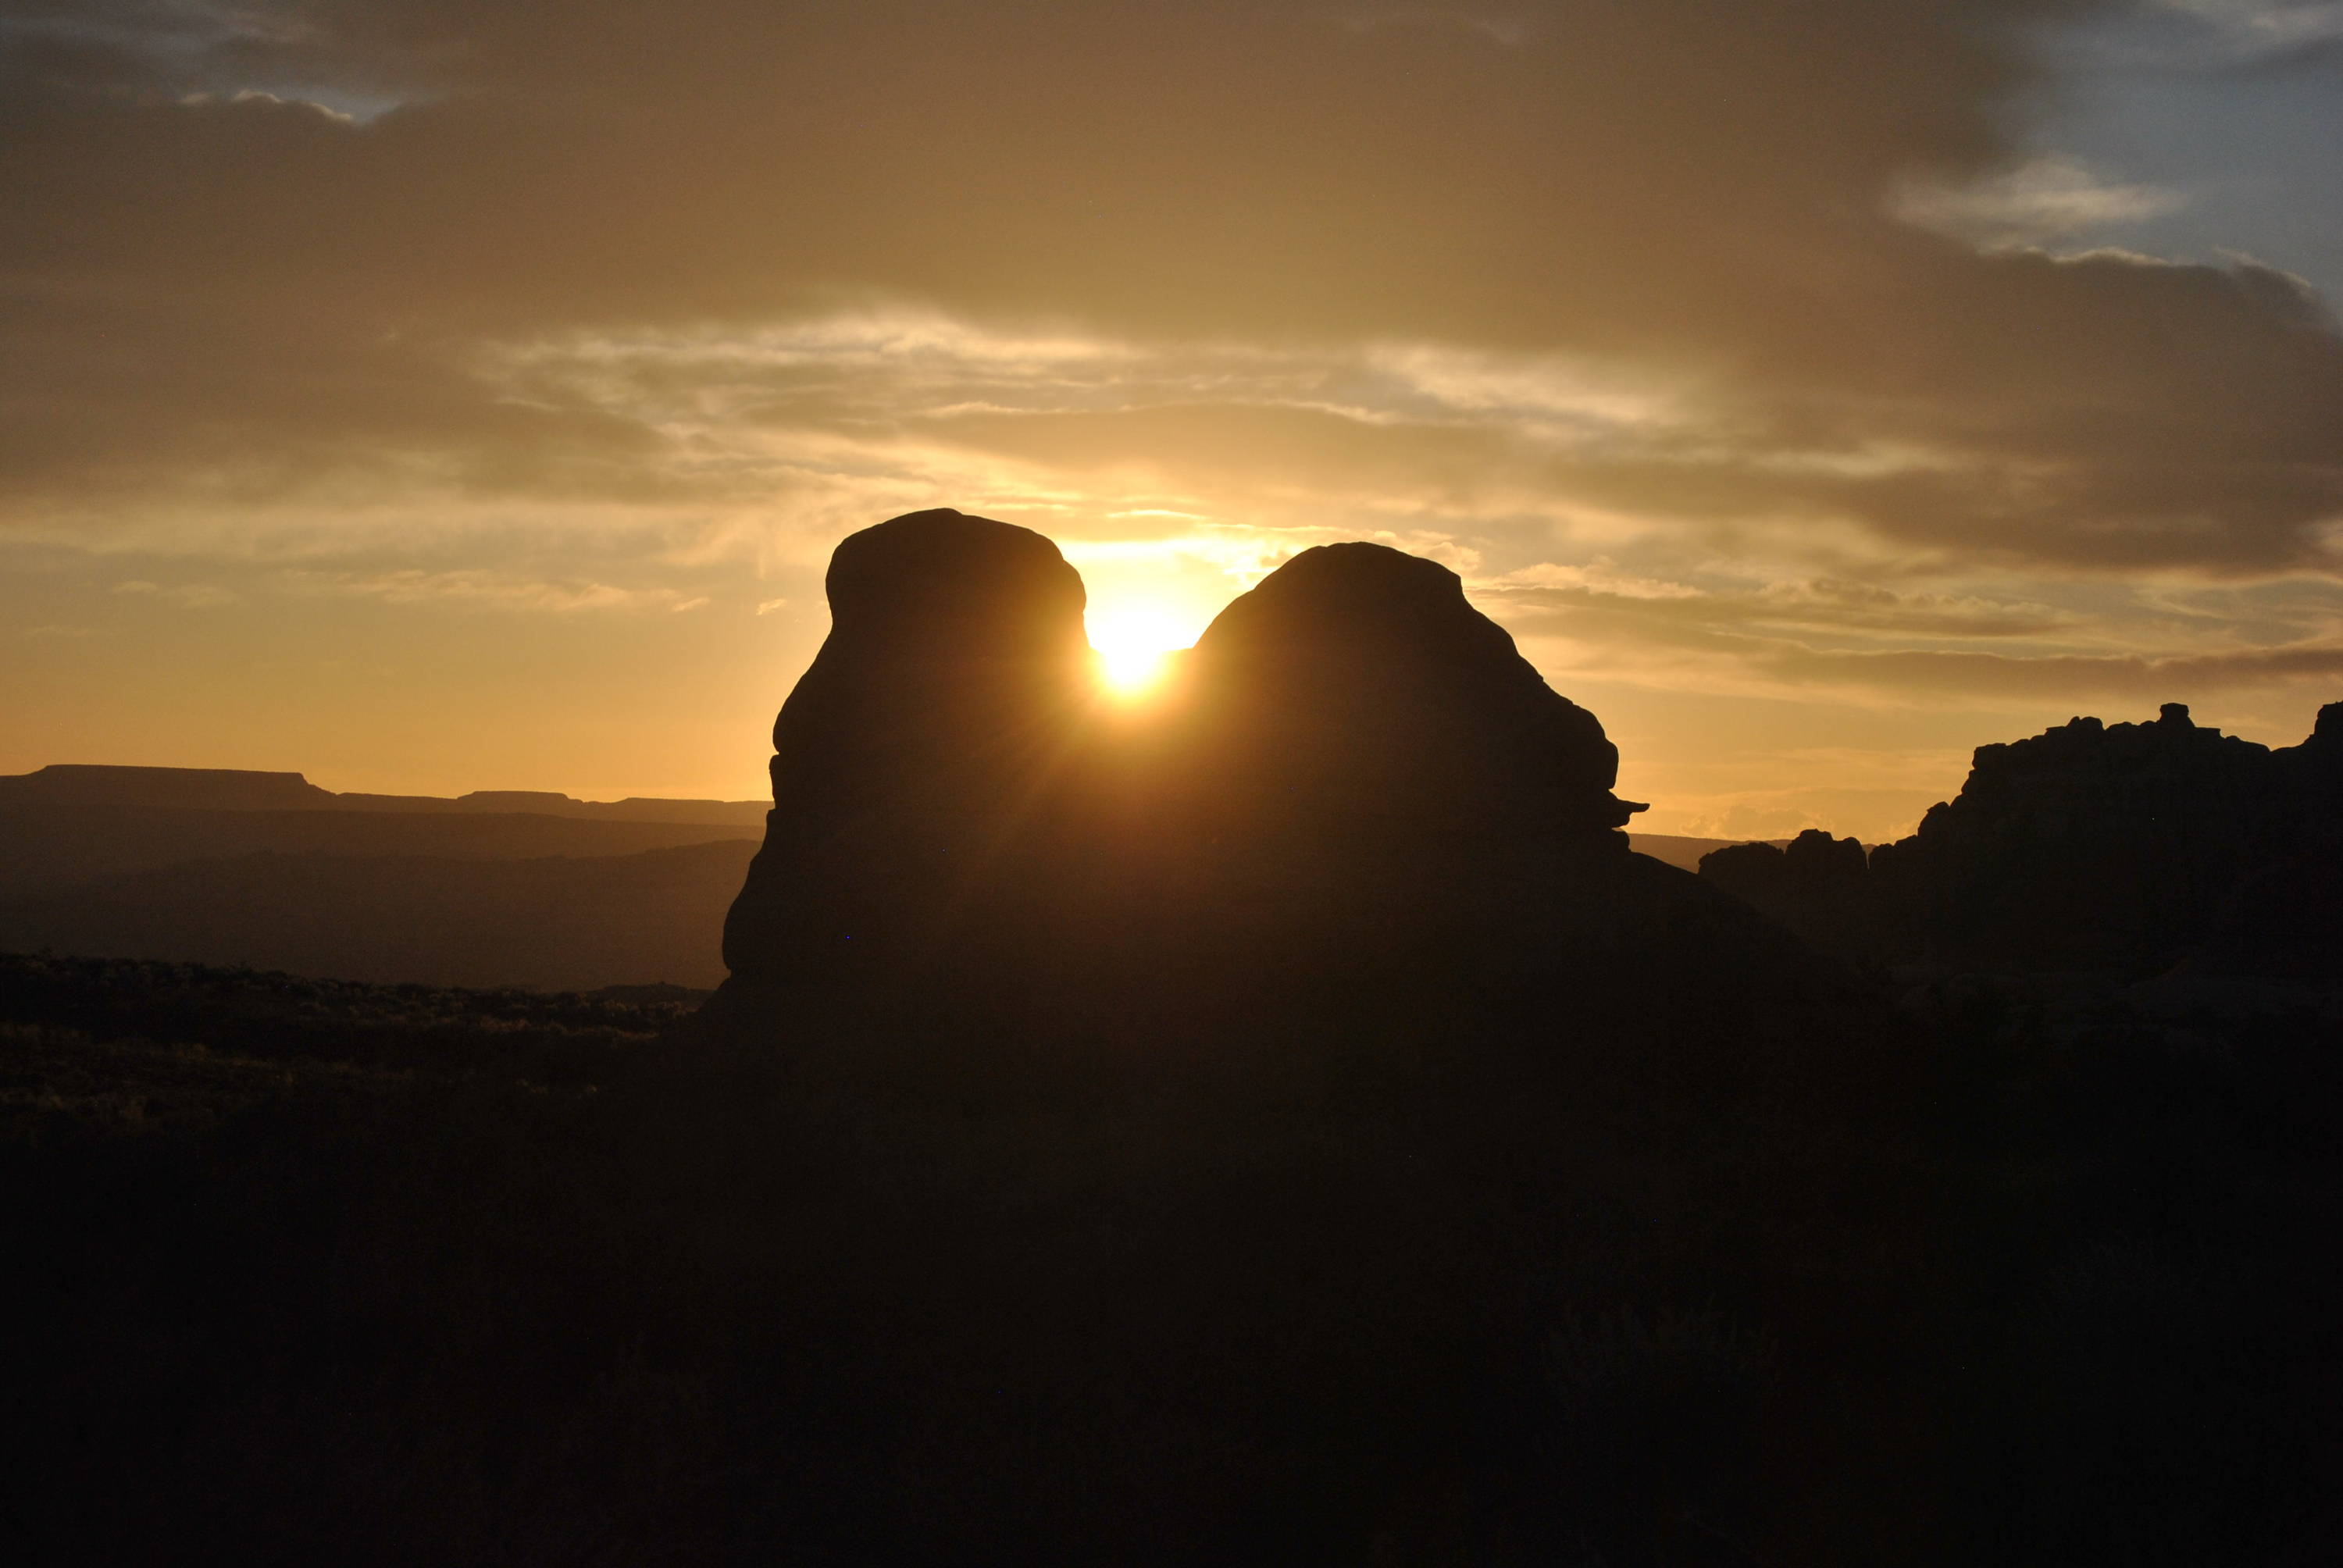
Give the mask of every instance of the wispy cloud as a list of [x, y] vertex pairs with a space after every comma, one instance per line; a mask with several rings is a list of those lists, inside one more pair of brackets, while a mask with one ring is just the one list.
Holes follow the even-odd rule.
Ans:
[[288, 568], [273, 573], [269, 581], [282, 591], [301, 595], [367, 598], [395, 605], [441, 605], [492, 610], [568, 614], [589, 612], [690, 608], [707, 600], [685, 600], [677, 590], [667, 588], [637, 589], [592, 581], [531, 579], [478, 568], [433, 570], [408, 568], [367, 572], [341, 572]]
[[1889, 208], [1900, 220], [1987, 248], [2042, 245], [2117, 230], [2176, 211], [2187, 204], [2186, 193], [2161, 186], [2107, 181], [2072, 157], [2045, 155], [1979, 179], [1960, 183], [1910, 177], [1896, 186]]
[[212, 583], [186, 583], [166, 587], [144, 579], [128, 579], [115, 584], [110, 591], [116, 596], [137, 598], [149, 598], [189, 608], [202, 608], [222, 607], [240, 602], [240, 596], [232, 590]]

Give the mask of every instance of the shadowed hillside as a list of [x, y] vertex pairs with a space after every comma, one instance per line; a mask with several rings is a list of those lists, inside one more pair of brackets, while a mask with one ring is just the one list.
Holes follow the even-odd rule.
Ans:
[[332, 793], [311, 785], [299, 774], [206, 769], [59, 765], [25, 775], [0, 777], [0, 898], [46, 891], [192, 861], [256, 853], [521, 859], [553, 855], [606, 856], [750, 836], [763, 825], [766, 803], [631, 799], [614, 802], [587, 802], [544, 791], [478, 791], [456, 799]]
[[530, 791], [480, 791], [456, 799], [331, 794], [288, 772], [63, 766], [0, 779], [0, 946], [113, 957], [252, 963], [326, 977], [427, 983], [574, 989], [669, 980], [705, 989], [722, 980], [716, 933], [768, 809], [762, 802], [634, 799], [598, 803]]
[[5, 850], [0, 898], [42, 894], [170, 867], [259, 853], [365, 858], [398, 856], [484, 860], [621, 856], [690, 844], [751, 839], [754, 829], [695, 823], [595, 821], [528, 814], [455, 814], [268, 812], [68, 805], [0, 807], [0, 848]]
[[724, 900], [739, 881], [754, 845], [721, 840], [619, 856], [457, 859], [260, 853], [180, 864], [101, 884], [0, 903], [0, 949], [225, 963], [369, 981], [573, 990], [659, 981], [710, 990], [724, 978], [717, 950]]

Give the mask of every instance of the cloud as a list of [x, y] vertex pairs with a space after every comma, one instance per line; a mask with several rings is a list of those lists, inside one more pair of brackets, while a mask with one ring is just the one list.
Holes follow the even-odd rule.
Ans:
[[1873, 584], [1835, 580], [1774, 581], [1740, 590], [1705, 590], [1680, 583], [1622, 574], [1601, 560], [1589, 567], [1539, 566], [1517, 570], [1474, 588], [1475, 597], [1497, 614], [1510, 618], [1576, 609], [1616, 612], [1685, 625], [1880, 635], [1898, 638], [2031, 638], [2079, 628], [2079, 618], [2043, 604], [1960, 595], [1902, 592]]
[[[2011, 244], [2142, 214], [2167, 196], [2057, 164], [2014, 165], [2001, 109], [2040, 69], [2023, 40], [2072, 8], [2048, 0], [1518, 5], [1499, 27], [1473, 7], [1378, 10], [1365, 27], [1313, 4], [1128, 9], [1071, 0], [993, 5], [712, 3], [643, 27], [632, 6], [283, 2], [235, 9], [56, 4], [19, 14], [0, 85], [0, 345], [15, 370], [0, 447], [0, 523], [89, 532], [188, 501], [257, 506], [437, 487], [478, 505], [618, 503], [683, 516], [779, 493], [758, 437], [827, 447], [803, 488], [921, 491], [960, 449], [1019, 465], [1016, 484], [1047, 497], [1046, 474], [1121, 461], [1166, 477], [1214, 457], [1230, 487], [1378, 486], [1462, 511], [1519, 490], [1542, 515], [1607, 509], [1690, 530], [1845, 527], [1896, 549], [1967, 554], [2061, 570], [2332, 571], [2320, 530], [2343, 513], [2343, 343], [2319, 301], [2268, 268], [1978, 250], [1895, 214]], [[2223, 23], [2268, 31], [2304, 8], [2263, 6]]]
[[2201, 23], [2223, 50], [2234, 55], [2255, 56], [2295, 52], [2343, 40], [2343, 5], [2332, 0], [2161, 0], [2162, 8]]
[[118, 596], [163, 599], [190, 608], [213, 608], [239, 602], [239, 596], [232, 590], [209, 583], [194, 583], [176, 585], [167, 588], [145, 579], [129, 579], [116, 583], [110, 591]]
[[708, 602], [704, 598], [687, 601], [677, 590], [628, 588], [600, 582], [537, 580], [479, 568], [440, 570], [404, 568], [367, 572], [343, 572], [287, 568], [274, 573], [270, 581], [283, 591], [306, 596], [343, 596], [372, 598], [398, 606], [445, 605], [468, 608], [568, 614], [584, 611], [618, 611], [649, 608], [688, 609]]
[[[1512, 628], [1563, 685], [1574, 675], [1675, 689], [1789, 698], [1915, 704], [1943, 700], [2036, 703], [2119, 699], [2150, 703], [2268, 688], [2331, 690], [2343, 681], [2343, 620], [2332, 620], [2305, 637], [2261, 644], [2244, 643], [2232, 624], [2200, 629], [2182, 638], [2158, 628], [2045, 615], [2032, 607], [1932, 601], [1931, 596], [1839, 596], [1826, 586], [1795, 585], [1739, 595], [1646, 599], [1564, 588], [1481, 590], [1483, 606]], [[2149, 648], [2123, 648], [2127, 633]]]
[[1898, 185], [1890, 199], [1890, 209], [1900, 220], [1987, 248], [2038, 245], [2093, 231], [2137, 224], [2178, 210], [2187, 199], [2180, 191], [2154, 186], [2105, 182], [2071, 157], [2046, 155], [1965, 186], [1914, 178]]

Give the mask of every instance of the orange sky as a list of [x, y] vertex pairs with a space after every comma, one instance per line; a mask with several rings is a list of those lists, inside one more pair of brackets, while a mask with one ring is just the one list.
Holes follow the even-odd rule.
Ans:
[[1448, 563], [1559, 689], [1604, 719], [1651, 830], [1770, 836], [1814, 824], [1881, 839], [1958, 787], [1969, 749], [2087, 712], [2137, 719], [2169, 699], [2250, 739], [2287, 744], [2343, 689], [2343, 346], [2313, 257], [2342, 223], [2328, 162], [2190, 127], [2308, 116], [2338, 104], [2334, 8], [2221, 0], [1448, 5], [935, 4], [208, 5], [128, 1], [21, 7], [0, 33], [0, 771], [71, 760], [297, 769], [332, 789], [754, 796], [772, 712], [821, 638], [820, 565], [844, 532], [930, 504], [1022, 522], [1061, 541], [1101, 610], [1187, 632], [1296, 548], [1374, 538]]

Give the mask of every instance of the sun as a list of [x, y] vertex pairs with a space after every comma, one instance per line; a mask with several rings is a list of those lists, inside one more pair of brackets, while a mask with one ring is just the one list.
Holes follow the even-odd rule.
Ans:
[[1110, 693], [1126, 699], [1143, 695], [1161, 680], [1170, 654], [1192, 643], [1194, 635], [1178, 618], [1160, 608], [1144, 605], [1093, 606], [1087, 617], [1089, 638], [1097, 655], [1100, 681]]

